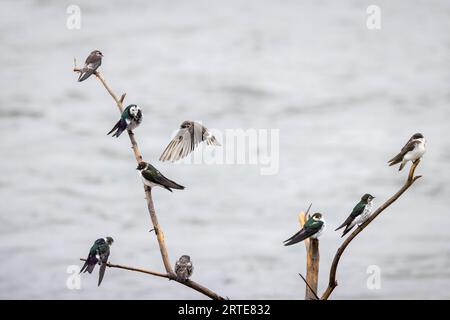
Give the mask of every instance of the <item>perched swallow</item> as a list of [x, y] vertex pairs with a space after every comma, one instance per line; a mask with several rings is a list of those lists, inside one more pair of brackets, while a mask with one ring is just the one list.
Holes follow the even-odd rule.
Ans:
[[127, 106], [123, 112], [120, 119], [111, 130], [107, 135], [111, 134], [115, 129], [116, 131], [112, 136], [119, 137], [124, 130], [133, 130], [141, 124], [143, 115], [141, 110], [136, 104], [132, 104]]
[[173, 181], [167, 178], [163, 175], [154, 167], [151, 164], [141, 161], [136, 169], [140, 171], [142, 177], [143, 183], [147, 186], [151, 188], [157, 186], [162, 187], [172, 192], [171, 188], [172, 189], [178, 189], [182, 190], [186, 187], [180, 185]]
[[175, 265], [175, 272], [177, 276], [177, 280], [180, 281], [184, 282], [188, 279], [189, 279], [193, 272], [194, 268], [189, 255], [184, 255], [179, 258]]
[[345, 228], [341, 237], [348, 233], [356, 224], [359, 226], [367, 220], [370, 215], [372, 211], [373, 204], [372, 200], [375, 198], [369, 194], [364, 194], [361, 199], [359, 203], [354, 207], [352, 212], [344, 222], [343, 224], [338, 227], [335, 231], [339, 230], [345, 226]]
[[196, 148], [198, 144], [204, 141], [209, 145], [222, 146], [216, 139], [209, 131], [208, 129], [199, 123], [192, 121], [184, 121], [181, 125], [176, 135], [168, 145], [163, 152], [160, 157], [159, 161], [175, 161], [184, 158]]
[[110, 247], [114, 241], [110, 236], [105, 238], [97, 239], [94, 243], [90, 250], [87, 258], [85, 263], [81, 269], [79, 273], [88, 271], [86, 272], [92, 273], [97, 263], [100, 265], [98, 285], [99, 287], [104, 276], [105, 271], [108, 258], [110, 254]]
[[390, 160], [388, 162], [390, 167], [401, 162], [399, 169], [399, 171], [402, 170], [405, 165], [408, 161], [412, 161], [413, 163], [419, 159], [423, 156], [426, 150], [426, 141], [424, 137], [421, 133], [415, 133], [409, 140], [406, 144], [401, 150], [400, 153]]
[[78, 81], [79, 82], [83, 81], [90, 77], [98, 68], [101, 64], [103, 55], [99, 50], [93, 50], [87, 58], [85, 62], [85, 64], [81, 71], [79, 76]]
[[312, 237], [310, 238], [316, 239], [320, 237], [325, 228], [325, 221], [321, 213], [314, 213], [306, 222], [301, 230], [288, 239], [284, 241], [284, 245], [287, 246], [300, 242], [306, 239]]

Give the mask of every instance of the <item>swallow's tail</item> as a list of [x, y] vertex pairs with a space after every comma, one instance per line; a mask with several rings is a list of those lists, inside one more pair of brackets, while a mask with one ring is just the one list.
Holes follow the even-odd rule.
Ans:
[[113, 131], [117, 130], [113, 135], [113, 137], [119, 137], [122, 133], [127, 127], [127, 123], [122, 117], [115, 125], [107, 134], [108, 135], [112, 133]]
[[301, 230], [288, 239], [284, 241], [284, 245], [287, 246], [292, 245], [296, 243], [300, 242], [304, 240], [309, 236], [305, 231], [303, 228], [302, 230]]
[[401, 171], [403, 169], [407, 162], [408, 161], [402, 161], [401, 166], [400, 164], [399, 171]]
[[99, 287], [102, 281], [105, 273], [106, 266], [106, 262], [102, 262], [102, 263], [100, 267], [99, 274], [98, 285]]
[[94, 70], [87, 68], [83, 68], [80, 73], [80, 75], [78, 79], [78, 82], [81, 82], [85, 80], [91, 76], [94, 72]]
[[401, 162], [403, 158], [402, 154], [400, 153], [394, 157], [390, 160], [388, 162], [389, 166], [392, 166]]
[[345, 223], [341, 224], [337, 229], [334, 230], [336, 231], [342, 228], [347, 226], [352, 222], [353, 218], [351, 215], [343, 222]]
[[350, 224], [348, 225], [347, 225], [343, 232], [343, 235], [342, 233], [341, 238], [343, 237], [349, 232], [353, 229], [354, 225]]
[[92, 273], [92, 272], [94, 269], [97, 262], [97, 260], [95, 257], [91, 257], [89, 256], [86, 260], [82, 268], [81, 267], [80, 273], [85, 272]]

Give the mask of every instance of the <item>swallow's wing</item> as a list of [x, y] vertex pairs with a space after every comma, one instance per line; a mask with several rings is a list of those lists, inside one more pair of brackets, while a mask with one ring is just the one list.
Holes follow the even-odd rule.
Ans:
[[287, 246], [300, 242], [306, 239], [311, 236], [315, 233], [317, 232], [317, 230], [302, 228], [300, 231], [295, 234], [290, 238], [284, 241], [284, 245]]
[[158, 160], [163, 161], [175, 161], [183, 158], [186, 156], [194, 149], [193, 140], [191, 136], [191, 133], [188, 128], [180, 128], [175, 136], [165, 149]]
[[284, 241], [284, 245], [286, 246], [294, 244], [304, 240], [308, 238], [316, 233], [321, 229], [323, 225], [323, 221], [316, 221], [311, 218], [305, 223], [305, 224], [303, 228], [298, 232], [288, 239]]
[[349, 215], [346, 220], [345, 220], [343, 224], [342, 224], [337, 228], [334, 230], [336, 231], [350, 224], [350, 223], [356, 218], [351, 215]]
[[415, 147], [417, 142], [411, 139], [406, 143], [406, 144], [401, 150], [399, 154], [398, 154], [390, 160], [388, 162], [390, 166], [394, 165], [401, 162], [403, 159], [406, 153], [410, 152], [410, 151], [414, 150]]

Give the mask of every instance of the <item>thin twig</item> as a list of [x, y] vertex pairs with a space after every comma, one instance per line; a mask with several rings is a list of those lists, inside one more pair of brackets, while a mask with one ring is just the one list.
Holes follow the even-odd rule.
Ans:
[[320, 299], [314, 289], [309, 285], [307, 281], [300, 272], [299, 274], [300, 276], [303, 280], [309, 289], [313, 294], [315, 296], [317, 300], [321, 300]]
[[421, 160], [417, 160], [411, 167], [406, 181], [402, 188], [377, 209], [361, 226], [356, 228], [345, 240], [341, 246], [338, 249], [335, 255], [330, 271], [328, 286], [321, 298], [323, 300], [327, 300], [337, 285], [336, 276], [337, 269], [341, 256], [347, 247], [354, 238], [361, 232], [383, 211], [399, 198], [415, 181], [422, 176], [414, 176], [415, 170], [419, 164]]
[[[148, 209], [153, 226], [158, 242], [163, 263], [169, 279], [174, 280], [198, 291], [214, 299], [222, 300], [225, 299], [208, 289], [193, 281], [181, 282], [176, 279], [176, 275], [173, 270], [170, 262], [168, 253], [164, 238], [164, 234], [158, 222], [152, 198], [151, 189], [143, 185], [146, 197]], [[123, 111], [123, 102], [127, 93], [123, 93], [120, 98], [120, 100], [108, 85], [105, 80], [97, 70], [94, 74], [114, 100], [121, 114]], [[128, 134], [137, 163], [141, 162], [143, 158], [135, 138], [134, 134], [131, 130], [127, 130]], [[82, 71], [75, 65], [73, 71], [76, 72]], [[77, 63], [75, 59], [73, 63]]]

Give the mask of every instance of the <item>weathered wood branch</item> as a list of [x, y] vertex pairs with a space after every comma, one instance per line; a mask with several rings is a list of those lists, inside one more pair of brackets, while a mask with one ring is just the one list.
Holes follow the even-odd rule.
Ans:
[[333, 260], [332, 265], [330, 271], [328, 287], [323, 294], [321, 298], [323, 300], [327, 300], [335, 288], [338, 284], [336, 278], [337, 268], [341, 257], [347, 247], [354, 238], [361, 232], [382, 212], [399, 198], [405, 191], [409, 189], [414, 182], [422, 176], [414, 176], [415, 171], [421, 160], [417, 160], [411, 167], [406, 181], [402, 188], [384, 203], [376, 210], [372, 214], [361, 226], [356, 228], [345, 240], [341, 246], [338, 249]]
[[[107, 266], [111, 268], [117, 268], [125, 270], [143, 273], [154, 276], [164, 278], [178, 282], [183, 284], [207, 296], [212, 299], [217, 300], [223, 300], [225, 299], [214, 292], [203, 286], [189, 279], [185, 282], [177, 281], [176, 276], [172, 276], [166, 273], [162, 273], [145, 269], [121, 265], [117, 264], [113, 264], [108, 262]], [[81, 261], [87, 261], [83, 258], [80, 258]]]
[[[213, 299], [221, 300], [225, 299], [203, 286], [193, 281], [189, 280], [185, 282], [179, 281], [176, 279], [176, 275], [173, 270], [170, 262], [167, 248], [165, 243], [164, 234], [159, 224], [153, 202], [151, 189], [143, 184], [147, 202], [147, 205], [151, 221], [157, 238], [162, 260], [166, 271], [165, 277], [174, 280], [200, 292]], [[124, 111], [123, 104], [126, 94], [127, 93], [123, 93], [120, 98], [114, 93], [105, 80], [97, 70], [94, 74], [98, 80], [99, 80], [115, 102], [121, 114]], [[143, 158], [135, 138], [133, 131], [127, 130], [135, 158], [137, 163], [141, 162]], [[108, 266], [146, 273], [158, 276], [162, 276], [162, 274], [149, 271], [143, 271], [140, 269], [129, 267], [117, 266], [110, 265]], [[81, 69], [77, 68], [76, 64], [76, 60], [74, 60], [74, 72], [81, 72]]]
[[[318, 285], [318, 279], [320, 258], [319, 249], [319, 239], [314, 239], [309, 238], [304, 240], [307, 254], [306, 267], [306, 279], [304, 279], [302, 275], [300, 275], [304, 280], [306, 284], [305, 299], [308, 300], [315, 300], [319, 299], [317, 295]], [[302, 228], [308, 219], [308, 215], [311, 205], [310, 205], [306, 213], [302, 211], [299, 215], [299, 221]]]

